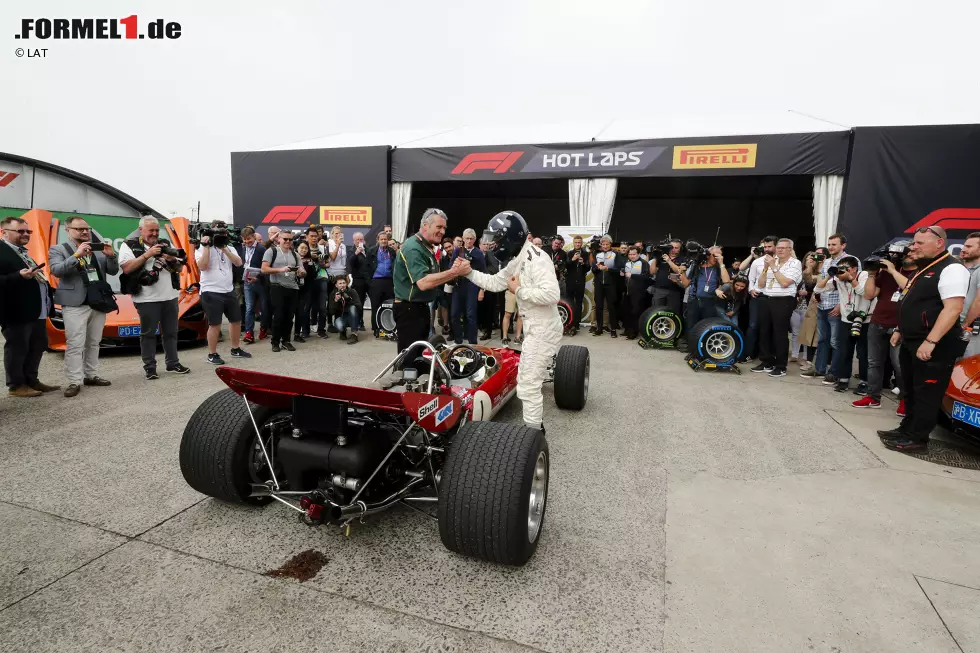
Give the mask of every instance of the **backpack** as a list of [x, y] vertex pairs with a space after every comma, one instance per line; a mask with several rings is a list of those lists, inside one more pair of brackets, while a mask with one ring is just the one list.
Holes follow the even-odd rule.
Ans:
[[[107, 313], [118, 311], [118, 306], [112, 288], [105, 280], [94, 250], [91, 255], [98, 279], [93, 281], [89, 279], [87, 269], [83, 265], [81, 277], [86, 288], [86, 297], [85, 304], [97, 311]], [[64, 248], [69, 256], [74, 256], [74, 251], [69, 243], [64, 243]]]

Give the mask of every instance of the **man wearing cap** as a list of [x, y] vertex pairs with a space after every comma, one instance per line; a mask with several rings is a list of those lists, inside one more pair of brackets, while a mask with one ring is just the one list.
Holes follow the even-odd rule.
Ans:
[[430, 303], [435, 299], [438, 287], [462, 274], [457, 268], [441, 272], [433, 249], [440, 244], [446, 232], [447, 220], [445, 213], [441, 209], [430, 208], [423, 214], [419, 232], [407, 238], [398, 251], [394, 262], [393, 281], [395, 298], [394, 313], [396, 323], [398, 352], [402, 351], [414, 342], [429, 338], [431, 324]]

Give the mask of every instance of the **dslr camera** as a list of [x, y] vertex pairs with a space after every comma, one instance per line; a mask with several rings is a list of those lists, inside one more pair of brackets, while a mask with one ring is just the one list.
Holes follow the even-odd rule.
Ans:
[[864, 324], [868, 316], [865, 311], [853, 311], [846, 317], [851, 322], [850, 335], [855, 338], [860, 337]]
[[752, 248], [752, 253], [756, 258], [764, 256], [765, 250], [764, 245], [757, 245]]

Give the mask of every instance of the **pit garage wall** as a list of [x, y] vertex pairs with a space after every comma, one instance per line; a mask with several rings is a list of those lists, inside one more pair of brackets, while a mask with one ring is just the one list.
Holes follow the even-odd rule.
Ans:
[[968, 233], [980, 230], [980, 125], [948, 125], [940, 126], [855, 128], [850, 168], [837, 229], [848, 237], [848, 251], [861, 256], [890, 241], [901, 237], [910, 238], [917, 227], [937, 225], [947, 230], [951, 251], [956, 252]]
[[374, 147], [248, 152], [231, 153], [234, 224], [239, 227], [250, 225], [258, 227], [263, 235], [272, 224], [284, 229], [301, 230], [312, 224], [323, 224], [328, 230], [334, 225], [342, 226], [348, 243], [354, 232], [362, 231], [370, 244], [374, 242], [374, 236], [389, 220], [389, 196], [388, 191], [389, 147]]

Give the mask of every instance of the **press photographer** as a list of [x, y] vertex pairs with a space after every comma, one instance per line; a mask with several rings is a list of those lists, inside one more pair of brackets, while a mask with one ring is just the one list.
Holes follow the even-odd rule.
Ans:
[[626, 297], [623, 303], [624, 317], [624, 334], [627, 339], [632, 340], [638, 338], [638, 328], [639, 318], [645, 309], [650, 295], [647, 291], [650, 281], [649, 267], [646, 261], [640, 258], [640, 248], [633, 246], [628, 249], [627, 260], [624, 265], [622, 273], [626, 288]]
[[[828, 292], [834, 292], [838, 297], [841, 326], [839, 337], [839, 352], [835, 355], [831, 372], [836, 392], [846, 392], [849, 387], [849, 380], [852, 374], [854, 353], [857, 347], [859, 366], [859, 375], [861, 382], [866, 384], [867, 376], [867, 335], [864, 328], [864, 322], [867, 318], [870, 303], [864, 296], [868, 273], [860, 270], [858, 258], [846, 255], [837, 264], [828, 267], [826, 276], [817, 283], [813, 292], [821, 297]], [[830, 385], [830, 377], [825, 377], [824, 383]]]
[[651, 273], [654, 277], [653, 290], [653, 307], [665, 306], [671, 311], [678, 315], [682, 314], [684, 288], [681, 281], [681, 271], [680, 266], [685, 264], [687, 259], [682, 253], [682, 241], [678, 239], [672, 239], [649, 249]]
[[764, 265], [766, 256], [774, 256], [778, 236], [765, 236], [759, 244], [751, 249], [749, 255], [740, 263], [738, 271], [743, 272], [747, 271], [749, 284], [749, 323], [745, 335], [745, 354], [742, 360], [746, 362], [757, 355], [760, 334], [759, 321], [760, 300], [763, 294], [758, 285], [758, 279]]
[[200, 289], [200, 299], [209, 325], [207, 335], [208, 351], [207, 362], [216, 365], [226, 364], [217, 351], [223, 314], [228, 320], [230, 340], [232, 345], [230, 352], [232, 357], [250, 359], [251, 355], [240, 347], [241, 325], [241, 315], [240, 302], [234, 290], [233, 267], [242, 267], [242, 260], [232, 246], [230, 233], [225, 223], [220, 220], [214, 220], [201, 234], [195, 257], [201, 274]]
[[140, 237], [124, 241], [119, 250], [120, 280], [121, 291], [131, 295], [140, 319], [140, 337], [141, 355], [146, 379], [154, 380], [159, 378], [156, 365], [157, 328], [159, 327], [165, 355], [166, 370], [174, 373], [185, 374], [191, 371], [179, 362], [177, 346], [178, 316], [178, 299], [180, 288], [179, 274], [185, 263], [186, 254], [183, 250], [174, 248], [167, 240], [159, 238], [160, 228], [158, 220], [151, 216], [143, 216], [140, 221]]
[[564, 238], [560, 235], [556, 235], [550, 239], [549, 248], [551, 257], [555, 266], [556, 278], [558, 279], [560, 288], [564, 290], [565, 284], [565, 279], [568, 257], [564, 249]]
[[[273, 322], [271, 347], [273, 352], [278, 352], [282, 349], [289, 351], [296, 351], [290, 340], [291, 328], [298, 301], [299, 278], [303, 277], [306, 273], [293, 247], [293, 234], [285, 231], [279, 235], [277, 246], [267, 249], [263, 257], [262, 271], [269, 279]], [[323, 310], [320, 317], [321, 321], [326, 319], [327, 311]]]
[[586, 278], [589, 268], [589, 252], [583, 248], [583, 240], [579, 235], [573, 238], [573, 248], [566, 253], [567, 257], [565, 272], [566, 295], [572, 308], [573, 315], [572, 326], [568, 335], [577, 335], [579, 326], [582, 321], [582, 313], [585, 294]]
[[[369, 296], [371, 281], [374, 272], [370, 269], [368, 250], [373, 248], [367, 246], [363, 233], [357, 231], [352, 238], [354, 246], [353, 256], [350, 257], [350, 271], [351, 281], [350, 285], [358, 294], [362, 298]], [[358, 331], [365, 331], [362, 306], [358, 316]], [[381, 233], [390, 241], [390, 233], [384, 229]], [[376, 243], [380, 243], [380, 233]], [[372, 300], [372, 312], [375, 305]], [[390, 249], [390, 242], [386, 244]]]
[[731, 283], [731, 277], [725, 265], [722, 249], [716, 246], [707, 250], [704, 255], [700, 254], [700, 245], [691, 248], [696, 252], [691, 266], [681, 278], [681, 284], [685, 289], [692, 283], [695, 284], [694, 295], [688, 302], [687, 315], [688, 323], [691, 328], [703, 319], [714, 317], [726, 317], [724, 300], [716, 293], [721, 285]]
[[868, 273], [863, 294], [866, 301], [877, 300], [867, 328], [867, 395], [853, 402], [852, 406], [859, 408], [880, 408], [880, 399], [883, 388], [886, 357], [890, 358], [900, 388], [902, 392], [897, 414], [905, 416], [904, 392], [899, 358], [900, 346], [891, 346], [890, 339], [898, 325], [898, 314], [901, 292], [914, 272], [915, 264], [910, 255], [911, 240], [901, 240], [875, 251], [863, 264]]
[[357, 328], [359, 324], [359, 313], [363, 302], [355, 289], [347, 287], [347, 279], [337, 279], [335, 286], [330, 298], [329, 307], [330, 314], [333, 319], [333, 324], [340, 334], [340, 340], [346, 340], [348, 345], [354, 344], [358, 341]]

